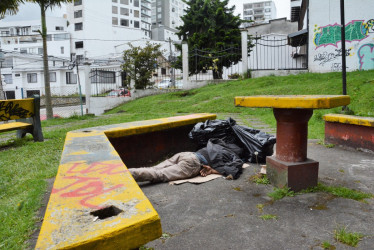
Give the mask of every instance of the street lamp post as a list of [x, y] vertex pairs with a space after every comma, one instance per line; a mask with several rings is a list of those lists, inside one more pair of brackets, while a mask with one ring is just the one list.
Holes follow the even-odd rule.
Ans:
[[5, 98], [3, 87], [1, 73], [2, 64], [5, 60], [5, 57], [3, 52], [0, 48], [0, 99], [2, 100], [6, 99]]

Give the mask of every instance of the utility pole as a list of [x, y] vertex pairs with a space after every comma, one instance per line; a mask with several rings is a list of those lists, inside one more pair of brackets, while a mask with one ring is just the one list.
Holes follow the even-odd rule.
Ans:
[[342, 75], [343, 91], [343, 95], [347, 95], [346, 84], [346, 53], [345, 34], [345, 17], [344, 0], [340, 0], [341, 21], [341, 36], [342, 54]]
[[171, 77], [172, 87], [175, 88], [175, 81], [174, 68], [172, 67], [172, 63], [174, 59], [173, 58], [172, 45], [172, 41], [170, 37], [169, 36], [169, 41], [170, 53], [170, 57], [169, 61], [171, 69]]

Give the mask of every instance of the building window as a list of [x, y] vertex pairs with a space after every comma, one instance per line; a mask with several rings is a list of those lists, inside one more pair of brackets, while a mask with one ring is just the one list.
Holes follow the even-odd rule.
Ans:
[[13, 83], [12, 78], [12, 74], [5, 74], [3, 75], [4, 77], [3, 81], [7, 84], [12, 84]]
[[76, 10], [78, 11], [74, 11], [74, 18], [81, 18], [83, 13], [83, 11], [81, 10]]
[[76, 62], [78, 63], [83, 62], [84, 58], [84, 55], [77, 55], [76, 58]]
[[43, 54], [43, 48], [38, 48], [38, 54], [41, 55]]
[[270, 6], [272, 4], [269, 2], [265, 2], [265, 6]]
[[51, 72], [49, 73], [50, 77], [50, 82], [56, 82], [56, 72]]
[[27, 49], [20, 49], [20, 53], [23, 54], [27, 54]]
[[129, 16], [129, 9], [127, 8], [120, 8], [120, 14], [122, 15]]
[[78, 31], [83, 30], [83, 23], [75, 23], [75, 31]]
[[125, 5], [129, 5], [129, 0], [120, 0], [120, 3]]
[[134, 10], [134, 17], [139, 17], [139, 11], [138, 10]]
[[271, 12], [271, 9], [265, 9], [265, 12]]
[[125, 26], [128, 27], [129, 25], [129, 20], [125, 19], [120, 19], [120, 24], [121, 26]]
[[115, 0], [112, 0], [113, 3], [117, 3], [119, 1]]
[[134, 0], [134, 5], [135, 7], [139, 7], [139, 0]]
[[77, 84], [77, 75], [76, 75], [72, 72], [66, 72], [66, 84]]
[[36, 83], [37, 81], [37, 73], [28, 73], [27, 76], [27, 82], [30, 83]]
[[64, 46], [60, 47], [61, 54], [64, 54], [64, 47], [62, 47]]
[[5, 91], [5, 95], [6, 99], [9, 99], [7, 100], [11, 99], [15, 99], [15, 91]]
[[136, 28], [140, 28], [140, 22], [138, 21], [134, 21], [134, 27]]
[[116, 17], [112, 17], [112, 25], [118, 25], [118, 18]]
[[111, 71], [95, 70], [94, 69], [91, 79], [91, 83], [105, 83], [112, 84], [116, 82], [116, 73]]
[[114, 14], [118, 14], [118, 7], [116, 6], [112, 6], [112, 13]]
[[55, 27], [56, 31], [63, 31], [64, 29], [65, 28], [61, 26], [57, 26]]
[[83, 41], [77, 41], [79, 42], [75, 42], [75, 47], [76, 49], [80, 49], [84, 47]]
[[82, 0], [74, 0], [74, 6], [77, 6], [82, 5]]

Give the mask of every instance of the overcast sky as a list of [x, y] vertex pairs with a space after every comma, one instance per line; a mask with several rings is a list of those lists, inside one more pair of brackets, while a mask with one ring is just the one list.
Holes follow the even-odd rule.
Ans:
[[[39, 19], [40, 17], [40, 10], [38, 4], [27, 3], [21, 6], [19, 11], [17, 15], [5, 17], [4, 21], [26, 20]], [[276, 5], [277, 11], [277, 18], [285, 17], [290, 18], [290, 0], [274, 0]], [[236, 6], [235, 14], [242, 14], [243, 10], [243, 3], [248, 2], [248, 0], [230, 0], [229, 4]], [[54, 9], [54, 11], [49, 11], [45, 14], [48, 16], [53, 16], [62, 17], [65, 12], [65, 8], [60, 9]]]

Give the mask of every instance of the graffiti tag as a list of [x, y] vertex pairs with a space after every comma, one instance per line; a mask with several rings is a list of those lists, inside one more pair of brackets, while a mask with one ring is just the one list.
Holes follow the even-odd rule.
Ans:
[[23, 108], [18, 104], [14, 104], [14, 103], [10, 101], [11, 102], [0, 102], [0, 120], [3, 121], [12, 120], [12, 117], [22, 118], [26, 118], [34, 115], [30, 112], [30, 111]]
[[331, 70], [333, 72], [338, 72], [342, 71], [342, 67], [343, 68], [341, 63], [332, 63]]
[[[124, 187], [124, 184], [118, 184], [107, 188], [102, 178], [105, 178], [105, 175], [114, 175], [126, 172], [128, 170], [117, 171], [123, 164], [113, 164], [97, 162], [89, 165], [82, 163], [74, 163], [68, 170], [65, 174], [74, 174], [71, 176], [64, 176], [63, 178], [66, 182], [71, 183], [61, 188], [54, 188], [52, 191], [53, 194], [59, 194], [60, 197], [65, 198], [80, 198], [78, 202], [83, 206], [90, 208], [97, 209], [103, 208], [99, 205], [92, 204], [90, 200], [94, 198], [110, 192], [114, 190], [119, 188]], [[97, 173], [99, 177], [94, 177], [78, 176], [77, 174], [85, 175], [91, 173]]]
[[360, 65], [360, 70], [367, 70], [374, 69], [374, 44], [365, 44], [361, 46], [358, 52], [359, 61]]
[[[341, 25], [334, 23], [336, 24], [320, 27], [315, 30], [314, 38], [313, 40], [317, 50], [321, 46], [327, 47], [325, 46], [331, 45], [337, 47], [337, 43], [341, 41]], [[374, 19], [370, 19], [369, 21], [365, 23], [364, 20], [353, 20], [347, 24], [346, 23], [345, 29], [345, 33], [347, 43], [348, 42], [356, 41], [360, 41], [368, 37], [368, 33], [374, 32]]]
[[[342, 49], [335, 49], [335, 54], [334, 52], [328, 53], [329, 52], [320, 53], [316, 55], [315, 54], [314, 61], [319, 61], [320, 63], [318, 64], [322, 65], [326, 64], [325, 63], [333, 61], [342, 56]], [[347, 49], [345, 54], [346, 56], [350, 56], [351, 49]]]

